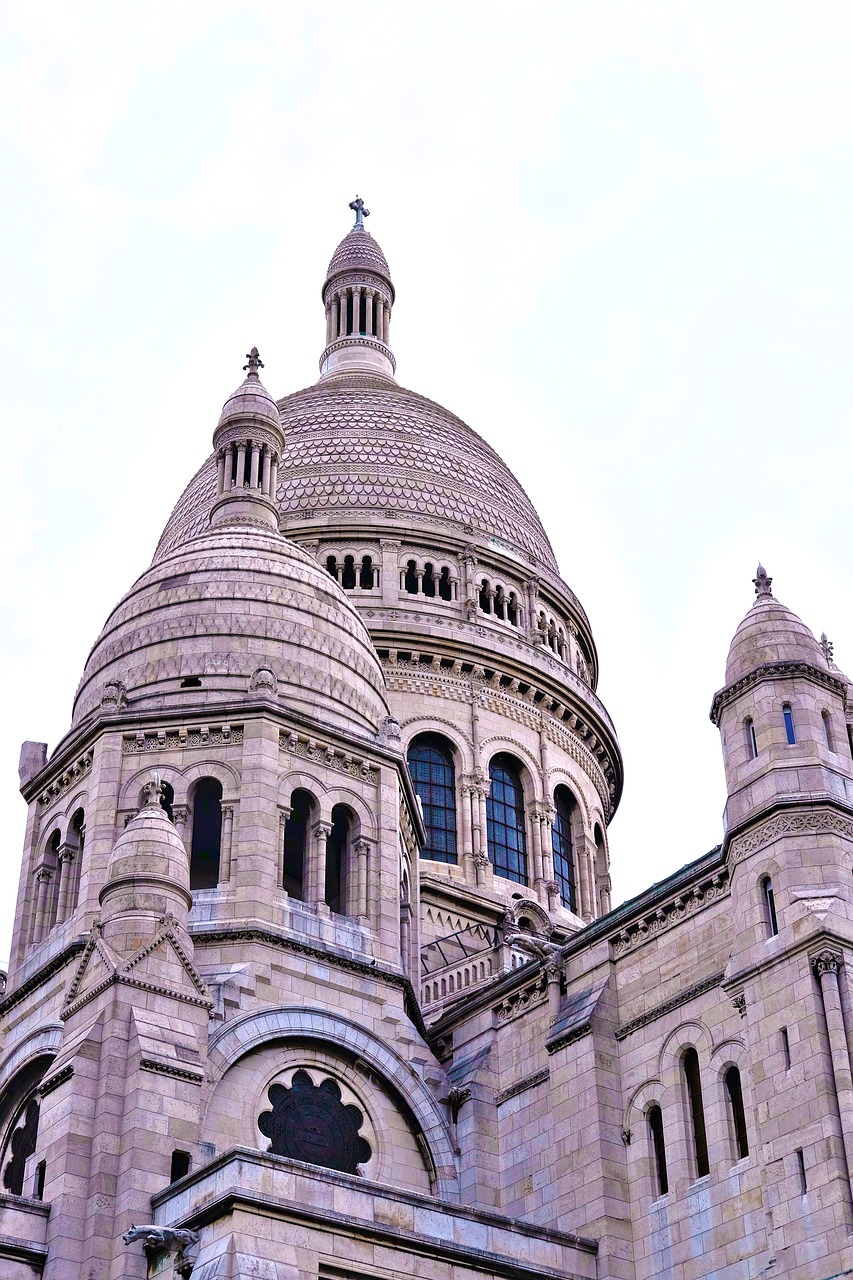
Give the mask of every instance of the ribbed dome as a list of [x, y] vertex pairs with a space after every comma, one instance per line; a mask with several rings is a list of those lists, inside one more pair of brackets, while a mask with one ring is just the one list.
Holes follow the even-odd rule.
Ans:
[[[479, 435], [449, 411], [419, 395], [384, 381], [356, 376], [305, 389], [279, 401], [286, 444], [280, 469], [277, 499], [284, 526], [299, 527], [308, 514], [364, 512], [366, 525], [386, 516], [431, 525], [446, 524], [457, 536], [493, 540], [556, 572], [556, 562], [547, 535], [526, 493], [500, 458]], [[216, 481], [215, 461], [209, 458], [182, 495], [164, 531], [156, 555], [157, 559], [203, 529]]]
[[735, 632], [729, 651], [726, 668], [726, 684], [730, 685], [763, 664], [778, 662], [806, 662], [821, 669], [827, 669], [826, 660], [816, 639], [800, 618], [768, 593], [757, 597], [752, 607]]
[[332, 277], [343, 271], [375, 271], [391, 284], [391, 274], [384, 254], [369, 231], [365, 231], [363, 224], [359, 224], [346, 234], [332, 256], [326, 276], [326, 283], [324, 289]]
[[[388, 712], [382, 671], [362, 620], [340, 587], [313, 557], [276, 533], [249, 526], [223, 525], [188, 542], [156, 562], [136, 583], [113, 611], [89, 657], [75, 702], [73, 721], [75, 725], [99, 707], [106, 682], [121, 682], [133, 710], [202, 707], [214, 719], [217, 705], [247, 695], [258, 671], [261, 685], [282, 698], [291, 712], [362, 735], [373, 735]], [[193, 676], [201, 685], [184, 687], [184, 678]]]
[[241, 385], [225, 402], [219, 420], [219, 427], [233, 420], [249, 416], [269, 422], [278, 428], [279, 422], [279, 412], [275, 401], [256, 375], [250, 374]]

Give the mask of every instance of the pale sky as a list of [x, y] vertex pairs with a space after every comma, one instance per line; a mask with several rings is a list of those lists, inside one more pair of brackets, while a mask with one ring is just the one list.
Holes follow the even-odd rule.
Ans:
[[174, 502], [209, 450], [212, 430], [252, 343], [262, 351], [265, 383], [277, 397], [314, 381], [325, 328], [319, 292], [330, 253], [350, 226], [349, 200], [364, 195], [398, 290], [391, 332], [400, 381], [460, 414], [501, 453], [526, 487], [551, 537], [563, 575], [588, 610], [600, 653], [600, 693], [614, 718], [627, 767], [624, 801], [609, 831], [616, 903], [719, 843], [725, 790], [718, 737], [707, 716], [733, 631], [751, 603], [758, 558], [775, 578], [774, 592], [818, 633], [828, 631], [840, 666], [853, 671], [848, 495], [853, 464], [850, 357], [853, 346], [853, 167], [853, 7], [819, 2], [471, 3], [131, 1], [125, 5], [7, 0], [0, 12], [0, 122], [3, 489], [0, 530], [4, 730], [1, 766], [0, 961], [7, 956], [26, 810], [16, 788], [21, 740], [60, 740], [85, 658], [109, 610], [147, 564]]

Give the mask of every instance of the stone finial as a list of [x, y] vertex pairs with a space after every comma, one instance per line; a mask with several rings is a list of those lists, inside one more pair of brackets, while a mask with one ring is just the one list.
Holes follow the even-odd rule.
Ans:
[[763, 565], [759, 563], [753, 583], [755, 587], [755, 593], [757, 597], [772, 597], [772, 592], [771, 588], [773, 579], [768, 575]]
[[143, 786], [142, 790], [145, 797], [145, 807], [151, 807], [155, 806], [161, 807], [161, 798], [164, 789], [162, 781], [158, 772], [154, 770], [148, 782]]
[[366, 208], [363, 200], [359, 195], [350, 203], [348, 207], [355, 212], [356, 217], [354, 228], [364, 227], [363, 219], [370, 215], [370, 211]]
[[258, 348], [254, 345], [250, 352], [246, 354], [247, 363], [242, 369], [247, 372], [248, 378], [259, 380], [258, 370], [265, 367], [263, 362], [260, 358]]
[[834, 645], [828, 638], [825, 632], [821, 632], [820, 646], [828, 666], [834, 667]]

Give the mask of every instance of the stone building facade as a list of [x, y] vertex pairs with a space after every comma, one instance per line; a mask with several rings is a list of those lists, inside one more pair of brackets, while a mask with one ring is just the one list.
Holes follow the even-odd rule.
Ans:
[[29, 810], [8, 983], [0, 1005], [0, 1269], [10, 1280], [182, 1276], [202, 1280], [492, 1280], [802, 1277], [824, 1280], [853, 1270], [853, 993], [850, 980], [853, 836], [850, 686], [823, 644], [777, 599], [762, 568], [710, 713], [721, 734], [728, 798], [723, 844], [614, 911], [606, 833], [623, 785], [615, 727], [596, 693], [599, 660], [586, 612], [560, 576], [546, 533], [520, 485], [485, 441], [447, 410], [398, 385], [389, 336], [395, 293], [387, 263], [355, 200], [355, 225], [332, 256], [322, 292], [326, 329], [318, 383], [275, 402], [264, 387], [256, 349], [213, 434], [213, 451], [179, 500], [150, 565], [109, 616], [83, 670], [69, 731], [54, 751], [25, 742], [19, 779]]

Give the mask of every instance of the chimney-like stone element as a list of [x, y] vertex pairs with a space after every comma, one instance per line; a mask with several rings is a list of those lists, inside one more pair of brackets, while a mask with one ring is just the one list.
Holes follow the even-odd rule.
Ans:
[[20, 751], [18, 771], [20, 787], [23, 788], [45, 766], [47, 759], [47, 744], [28, 740], [22, 743]]
[[387, 261], [379, 245], [365, 229], [364, 218], [370, 215], [359, 196], [348, 207], [354, 211], [356, 220], [348, 235], [341, 241], [331, 259], [322, 292], [326, 316], [326, 344], [320, 360], [321, 381], [342, 374], [366, 374], [394, 381], [395, 361], [389, 345], [390, 319], [395, 293]]
[[255, 525], [278, 530], [278, 509], [276, 503], [278, 468], [284, 444], [284, 436], [276, 403], [261, 382], [258, 370], [264, 366], [254, 346], [247, 355], [246, 379], [225, 403], [212, 441], [217, 458], [217, 482], [216, 495], [210, 514], [211, 525], [234, 524], [240, 526]]

